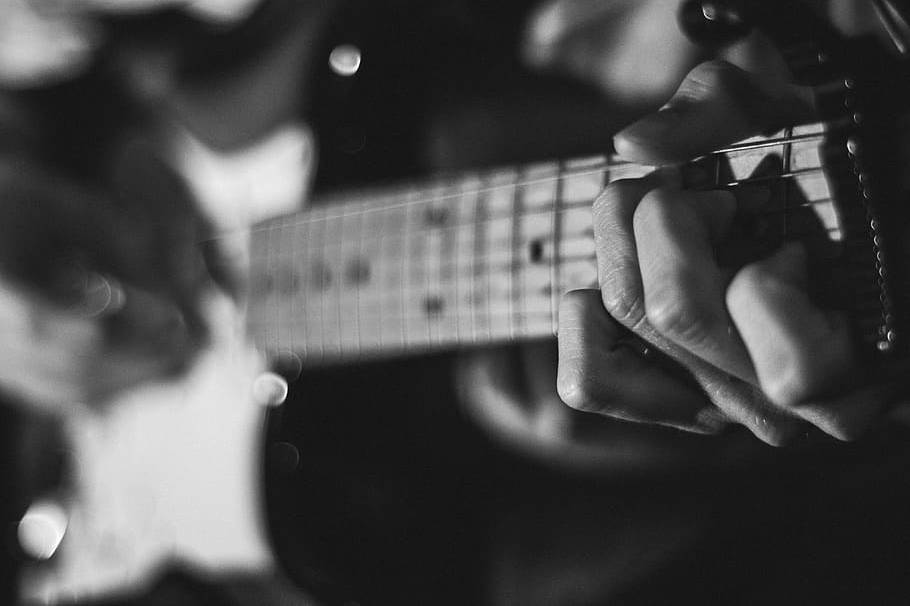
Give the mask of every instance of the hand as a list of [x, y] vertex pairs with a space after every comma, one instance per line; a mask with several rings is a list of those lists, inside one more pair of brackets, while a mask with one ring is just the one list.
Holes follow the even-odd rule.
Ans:
[[[601, 291], [570, 292], [562, 303], [559, 331], [560, 353], [558, 385], [561, 396], [571, 407], [630, 420], [662, 424], [703, 432], [716, 432], [730, 421], [743, 425], [768, 444], [782, 444], [801, 432], [806, 422], [839, 439], [851, 439], [866, 430], [906, 389], [891, 381], [850, 393], [864, 379], [855, 365], [845, 318], [815, 306], [807, 294], [806, 256], [800, 245], [787, 246], [730, 274], [715, 252], [732, 235], [738, 217], [762, 206], [761, 192], [744, 191], [736, 197], [726, 192], [682, 192], [677, 174], [663, 169], [643, 179], [613, 183], [596, 202], [593, 209]], [[806, 91], [758, 79], [724, 62], [705, 63], [691, 72], [665, 108], [622, 131], [616, 138], [616, 151], [631, 160], [656, 166], [678, 162], [758, 132], [764, 132], [804, 117], [807, 107]], [[656, 361], [666, 356], [689, 372], [681, 376]], [[626, 329], [641, 337], [653, 353], [642, 357], [639, 342], [628, 338]]]
[[5, 194], [0, 210], [0, 360], [0, 386], [21, 400], [58, 410], [81, 404], [96, 404], [129, 386], [176, 373], [185, 368], [205, 341], [207, 330], [201, 307], [203, 296], [212, 283], [199, 247], [206, 229], [180, 179], [158, 159], [148, 144], [138, 142], [124, 149], [108, 191], [90, 190], [19, 158], [5, 158], [0, 171], [0, 188]]

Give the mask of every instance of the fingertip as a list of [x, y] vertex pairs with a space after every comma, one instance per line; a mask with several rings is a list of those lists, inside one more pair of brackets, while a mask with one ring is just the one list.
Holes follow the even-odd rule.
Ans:
[[707, 435], [717, 435], [727, 428], [730, 422], [727, 416], [719, 409], [714, 406], [703, 408], [696, 413], [694, 418], [695, 424], [692, 430]]
[[676, 157], [665, 148], [668, 142], [673, 120], [678, 120], [677, 113], [673, 110], [665, 108], [625, 128], [615, 135], [613, 141], [615, 150], [620, 157], [633, 162], [650, 166], [662, 166], [687, 158], [684, 156]]
[[795, 442], [802, 432], [801, 424], [789, 422], [772, 421], [762, 417], [755, 426], [749, 427], [753, 434], [760, 440], [771, 447], [778, 448], [785, 447]]

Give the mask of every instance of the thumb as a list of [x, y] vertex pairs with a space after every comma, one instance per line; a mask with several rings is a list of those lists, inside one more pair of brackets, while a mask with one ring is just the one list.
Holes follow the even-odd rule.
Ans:
[[811, 114], [811, 90], [788, 84], [778, 84], [771, 88], [754, 76], [727, 62], [711, 61], [699, 65], [689, 73], [668, 103], [659, 111], [649, 115], [618, 133], [613, 141], [617, 152], [628, 160], [655, 166], [682, 162], [755, 134], [806, 120]]

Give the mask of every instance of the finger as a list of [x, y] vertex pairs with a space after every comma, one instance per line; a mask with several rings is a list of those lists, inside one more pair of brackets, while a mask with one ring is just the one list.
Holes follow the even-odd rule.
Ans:
[[811, 114], [812, 98], [809, 89], [788, 85], [780, 88], [766, 89], [754, 78], [742, 70], [726, 62], [714, 61], [701, 64], [689, 73], [668, 103], [659, 111], [631, 125], [616, 135], [614, 142], [617, 153], [630, 160], [654, 166], [683, 162], [749, 136], [807, 120]]
[[638, 206], [633, 220], [648, 323], [675, 344], [722, 370], [749, 383], [757, 383], [748, 354], [732, 327], [725, 305], [726, 282], [714, 256], [713, 244], [730, 228], [737, 204], [730, 192], [718, 191], [697, 193], [663, 188], [650, 191]]
[[670, 169], [661, 169], [641, 179], [623, 179], [610, 184], [594, 202], [592, 209], [599, 285], [602, 293], [603, 305], [612, 317], [630, 330], [636, 331], [645, 319], [643, 292], [639, 269], [636, 243], [632, 227], [635, 211], [643, 197], [652, 189], [656, 187], [678, 183], [680, 177], [677, 171]]
[[613, 183], [596, 199], [592, 209], [599, 277], [604, 307], [612, 317], [666, 354], [688, 370], [713, 403], [731, 420], [744, 425], [760, 439], [772, 445], [785, 443], [800, 431], [799, 423], [773, 408], [757, 388], [735, 379], [666, 339], [647, 322], [637, 249], [632, 222], [635, 211], [642, 197], [653, 187], [679, 182], [678, 172], [671, 169], [662, 169], [641, 180], [622, 180]]
[[807, 274], [805, 249], [799, 244], [789, 244], [767, 259], [747, 266], [737, 273], [727, 292], [727, 305], [752, 359], [762, 389], [776, 405], [790, 409], [802, 418], [837, 437], [846, 437], [877, 412], [870, 406], [860, 406], [850, 413], [843, 407], [829, 407], [813, 404], [843, 390], [856, 380], [850, 336], [846, 321], [841, 315], [823, 312], [809, 300], [806, 290]]
[[561, 301], [559, 314], [557, 390], [562, 400], [572, 408], [630, 421], [653, 423], [706, 433], [714, 433], [723, 426], [723, 420], [703, 396], [660, 368], [649, 364], [631, 350], [619, 344], [625, 332], [603, 309], [599, 293], [595, 290], [578, 290], [566, 294]]
[[849, 441], [859, 438], [875, 425], [884, 421], [898, 421], [906, 413], [910, 413], [908, 406], [908, 379], [910, 368], [905, 361], [881, 372], [876, 372], [874, 382], [858, 389], [848, 389], [846, 394], [822, 400], [812, 400], [799, 406], [801, 416], [831, 436], [844, 441]]

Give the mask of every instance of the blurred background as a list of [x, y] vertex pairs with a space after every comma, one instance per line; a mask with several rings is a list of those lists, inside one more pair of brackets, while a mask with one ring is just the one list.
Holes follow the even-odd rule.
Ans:
[[[499, 348], [477, 356], [461, 352], [288, 373], [291, 388], [286, 404], [269, 412], [264, 443], [256, 455], [271, 546], [286, 577], [327, 604], [581, 604], [885, 602], [907, 588], [910, 545], [904, 504], [909, 488], [904, 430], [885, 429], [852, 446], [818, 442], [773, 451], [737, 429], [711, 438], [593, 418], [562, 406], [555, 394], [555, 343], [547, 341]], [[143, 130], [184, 142], [166, 149], [217, 229], [299, 207], [311, 173], [296, 154], [314, 140], [318, 162], [312, 177], [312, 204], [331, 191], [486, 166], [608, 153], [613, 132], [663, 103], [688, 70], [707, 55], [678, 32], [675, 0], [503, 0], [493, 3], [470, 0], [249, 0], [178, 2], [94, 0], [0, 0], [0, 145], [6, 154], [30, 153], [65, 174], [97, 183], [124, 133]], [[6, 596], [14, 596], [36, 568], [53, 569], [55, 556], [37, 558], [21, 546], [21, 520], [38, 497], [63, 493], [73, 474], [66, 432], [57, 419], [19, 406], [3, 407], [3, 513], [7, 531]], [[728, 56], [750, 69], [774, 71], [779, 62], [759, 37], [728, 51]], [[504, 388], [472, 390], [478, 367], [494, 368]], [[279, 183], [267, 191], [239, 197], [231, 186], [248, 187], [242, 174]], [[216, 406], [199, 431], [218, 435], [220, 420]], [[139, 453], [152, 458], [178, 457], [164, 447]], [[519, 424], [499, 423], [504, 407]], [[227, 466], [212, 465], [210, 473], [232, 473]]]

